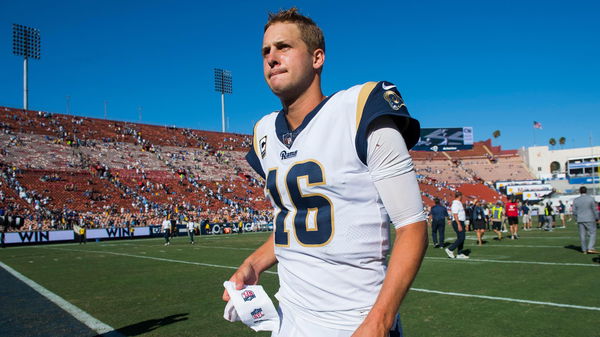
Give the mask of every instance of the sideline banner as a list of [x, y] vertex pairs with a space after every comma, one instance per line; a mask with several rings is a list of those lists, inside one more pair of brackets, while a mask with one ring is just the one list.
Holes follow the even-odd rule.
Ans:
[[[75, 240], [75, 232], [72, 230], [57, 230], [53, 231], [39, 231], [17, 232], [6, 232], [5, 241], [6, 244], [43, 243], [66, 241], [71, 241]], [[88, 229], [86, 232], [86, 240], [101, 239], [108, 239], [131, 238], [130, 234], [127, 230], [127, 228], [105, 228], [101, 229]], [[150, 236], [150, 227], [134, 227], [134, 237], [145, 237]]]
[[[86, 239], [102, 239], [125, 238], [130, 238], [131, 234], [128, 232], [128, 228], [115, 227], [113, 228], [91, 229], [86, 230]], [[134, 227], [133, 236], [138, 237], [150, 236], [149, 227]]]
[[19, 232], [7, 232], [5, 238], [5, 244], [35, 243], [39, 243], [57, 241], [70, 241], [74, 240], [74, 234], [73, 230], [63, 230], [59, 231], [41, 231]]

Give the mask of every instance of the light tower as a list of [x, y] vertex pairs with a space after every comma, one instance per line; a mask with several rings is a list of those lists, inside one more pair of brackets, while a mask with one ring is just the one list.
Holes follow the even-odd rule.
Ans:
[[215, 91], [221, 92], [222, 118], [222, 132], [224, 133], [226, 128], [225, 127], [225, 117], [224, 98], [224, 94], [232, 94], [232, 78], [231, 71], [216, 68], [214, 69], [215, 85]]
[[40, 59], [41, 48], [40, 47], [40, 31], [37, 29], [17, 24], [13, 24], [13, 54], [24, 57], [24, 63], [23, 67], [24, 71], [23, 78], [23, 87], [24, 91], [23, 102], [23, 107], [26, 111], [28, 108], [28, 58]]

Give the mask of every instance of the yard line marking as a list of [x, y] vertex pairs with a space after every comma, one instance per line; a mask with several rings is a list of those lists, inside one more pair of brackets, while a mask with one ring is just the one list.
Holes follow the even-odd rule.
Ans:
[[[547, 302], [529, 300], [525, 300], [509, 298], [470, 294], [450, 292], [445, 292], [434, 290], [418, 288], [412, 288], [409, 289], [419, 292], [456, 296], [477, 298], [510, 302], [514, 302], [532, 304], [568, 308], [588, 310], [600, 311], [600, 307], [582, 306], [576, 305]], [[238, 267], [202, 263], [180, 260], [143, 256], [121, 253], [111, 253], [96, 251], [82, 250], [64, 249], [45, 247], [43, 248], [50, 249], [84, 252], [110, 254], [131, 257], [155, 260], [160, 261], [196, 265], [219, 268], [232, 269], [237, 269]], [[267, 270], [263, 273], [273, 274], [277, 274], [277, 272]]]
[[488, 247], [496, 248], [507, 247], [527, 248], [565, 248], [564, 246], [560, 246], [540, 245], [517, 245], [505, 244], [489, 245], [485, 245], [485, 244], [482, 246], [477, 248]]
[[[71, 249], [55, 248], [47, 247], [41, 247], [41, 248], [57, 250], [67, 251], [84, 252], [102, 254], [108, 254], [113, 255], [130, 257], [146, 259], [161, 261], [166, 262], [170, 262], [195, 265], [202, 266], [219, 268], [232, 269], [237, 270], [239, 266], [227, 266], [212, 264], [197, 262], [188, 261], [163, 258], [148, 256], [137, 255], [124, 253], [111, 252], [101, 251], [83, 250]], [[276, 272], [270, 271], [264, 271], [264, 273], [277, 274]]]
[[[525, 236], [519, 235], [519, 240], [534, 239], [578, 239], [577, 235], [570, 236], [550, 237]], [[468, 235], [464, 238], [466, 239], [473, 240], [477, 240], [477, 236]], [[449, 236], [451, 237], [446, 237], [446, 240], [456, 240], [456, 237], [455, 237]], [[486, 237], [495, 237], [496, 235], [492, 233], [488, 233], [488, 236], [483, 236]], [[510, 235], [504, 235], [504, 240], [510, 240]]]
[[[598, 267], [600, 267], [600, 264], [569, 263], [548, 262], [528, 261], [499, 260], [485, 259], [474, 259], [472, 258], [464, 261], [469, 262], [467, 261], [487, 262], [497, 263], [520, 264], [530, 264], [547, 265], [570, 266]], [[197, 245], [196, 248], [215, 248], [219, 249], [240, 250], [256, 250], [251, 248], [234, 247], [218, 246], [211, 246]], [[425, 259], [429, 259], [449, 261], [454, 261], [446, 257], [425, 257]]]
[[124, 336], [110, 326], [100, 321], [76, 306], [67, 301], [61, 297], [28, 278], [4, 263], [0, 262], [0, 266], [15, 277], [32, 288], [46, 298], [57, 305], [62, 309], [87, 326], [99, 334], [105, 336]]
[[410, 289], [419, 292], [438, 294], [444, 295], [476, 298], [494, 300], [512, 302], [550, 306], [566, 308], [581, 309], [585, 310], [600, 311], [600, 307], [596, 307], [575, 305], [547, 302], [527, 300], [518, 299], [502, 297], [488, 296], [482, 295], [470, 294], [451, 292], [445, 292], [441, 291], [418, 288], [412, 288]]
[[[524, 264], [545, 265], [568, 266], [598, 267], [600, 267], [600, 264], [571, 263], [547, 262], [531, 261], [505, 260], [477, 259], [472, 258], [464, 261], [466, 262], [470, 261], [483, 262], [499, 263], [516, 264]], [[250, 248], [237, 247], [217, 246], [213, 246], [197, 245], [193, 248], [201, 248], [208, 249], [212, 248], [221, 249], [236, 250], [253, 251], [256, 249]], [[425, 257], [425, 259], [440, 260], [450, 262], [455, 261], [445, 257]], [[107, 253], [108, 254], [115, 254], [128, 255], [121, 253]], [[53, 249], [49, 247], [43, 247], [43, 248]], [[563, 248], [565, 247], [555, 246], [558, 247]], [[548, 247], [554, 247], [553, 245]]]
[[[471, 258], [463, 261], [470, 262], [468, 261], [483, 262], [499, 263], [516, 264], [526, 264], [545, 265], [568, 266], [573, 266], [594, 267], [600, 267], [600, 264], [595, 264], [573, 263], [568, 263], [548, 262], [526, 261], [499, 260], [483, 259], [475, 259]], [[440, 260], [449, 261], [453, 261], [456, 259], [450, 259], [446, 257], [425, 257], [425, 259]]]

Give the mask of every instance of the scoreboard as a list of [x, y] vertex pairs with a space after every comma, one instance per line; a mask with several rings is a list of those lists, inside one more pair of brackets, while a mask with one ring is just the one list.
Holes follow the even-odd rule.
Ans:
[[413, 148], [412, 150], [419, 151], [451, 151], [473, 149], [473, 127], [457, 127], [455, 128], [421, 128], [419, 141]]

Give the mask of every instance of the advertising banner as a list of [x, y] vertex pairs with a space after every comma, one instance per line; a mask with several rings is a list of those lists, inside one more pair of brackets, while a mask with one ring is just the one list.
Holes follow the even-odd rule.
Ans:
[[600, 183], [600, 177], [596, 176], [588, 176], [586, 177], [569, 177], [569, 184], [596, 184]]
[[503, 187], [506, 187], [512, 185], [535, 185], [542, 184], [542, 180], [518, 180], [516, 181], [497, 181], [495, 184], [496, 189], [498, 190]]
[[523, 200], [539, 200], [552, 193], [551, 189], [550, 191], [524, 191], [522, 192]]
[[6, 233], [5, 240], [5, 244], [28, 243], [39, 243], [57, 241], [65, 241], [74, 240], [74, 232], [71, 230], [64, 230], [60, 231], [41, 231], [19, 232], [10, 232]]
[[[132, 235], [129, 233], [127, 228], [115, 227], [114, 228], [92, 229], [88, 229], [86, 232], [86, 239], [105, 239], [124, 238], [128, 238]], [[134, 227], [133, 236], [138, 237], [150, 236], [149, 227]]]
[[525, 191], [536, 192], [543, 192], [548, 191], [550, 192], [546, 194], [550, 194], [553, 190], [552, 185], [548, 184], [538, 184], [534, 185], [514, 185], [508, 186], [506, 187], [507, 191], [507, 195], [516, 195], [521, 194]]
[[[6, 233], [5, 240], [5, 244], [41, 243], [65, 241], [71, 241], [75, 240], [75, 234], [73, 230], [58, 230], [56, 231], [39, 231], [17, 232], [10, 232]], [[102, 229], [90, 229], [86, 230], [86, 240], [103, 239], [110, 239], [129, 238], [131, 237], [126, 228], [106, 228]], [[134, 227], [134, 237], [146, 237], [150, 235], [150, 227]]]

